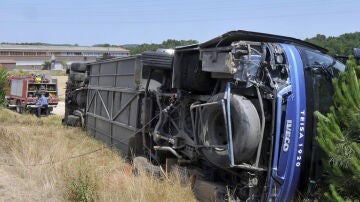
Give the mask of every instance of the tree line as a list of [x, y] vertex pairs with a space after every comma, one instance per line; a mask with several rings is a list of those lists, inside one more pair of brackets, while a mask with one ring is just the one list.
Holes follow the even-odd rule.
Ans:
[[[360, 48], [360, 32], [356, 32], [352, 33], [347, 33], [337, 36], [326, 36], [322, 34], [318, 34], [314, 37], [305, 39], [306, 42], [309, 42], [324, 48], [328, 49], [330, 55], [335, 55], [337, 54], [347, 56], [353, 54], [353, 48]], [[131, 54], [138, 54], [148, 50], [152, 50], [154, 51], [160, 48], [176, 48], [174, 47], [189, 45], [198, 43], [198, 41], [193, 39], [189, 40], [182, 40], [168, 39], [159, 44], [155, 43], [130, 44], [124, 45], [113, 45], [108, 43], [100, 44], [96, 44], [92, 46], [97, 47], [121, 47], [125, 48], [129, 50]]]
[[[331, 56], [336, 54], [348, 56], [353, 54], [353, 48], [360, 48], [360, 32], [355, 32], [353, 33], [347, 33], [337, 36], [326, 36], [322, 34], [318, 34], [314, 37], [310, 38], [306, 38], [305, 41], [315, 44], [324, 48], [328, 49]], [[187, 40], [182, 40], [168, 39], [160, 43], [147, 43], [137, 44], [119, 45], [115, 45], [107, 43], [93, 45], [93, 47], [121, 47], [125, 48], [129, 50], [131, 54], [138, 54], [144, 51], [151, 50], [155, 51], [160, 48], [176, 48], [174, 47], [189, 45], [198, 43], [198, 41], [193, 39]], [[4, 42], [0, 44], [32, 45], [54, 45], [56, 44], [43, 43], [39, 42], [29, 43], [8, 43]], [[78, 46], [78, 44], [60, 44], [63, 45], [74, 46]]]
[[168, 39], [159, 44], [151, 43], [152, 44], [145, 43], [137, 45], [133, 45], [123, 46], [125, 48], [129, 50], [130, 50], [130, 54], [138, 54], [148, 50], [150, 50], [154, 51], [160, 48], [168, 49], [170, 48], [174, 48], [180, 46], [184, 46], [193, 44], [197, 44], [199, 42], [196, 40], [182, 40]]
[[360, 32], [355, 32], [353, 33], [346, 33], [336, 37], [332, 36], [330, 36], [326, 37], [326, 36], [322, 34], [318, 34], [314, 37], [310, 38], [306, 38], [305, 41], [315, 44], [324, 48], [328, 49], [330, 55], [334, 55], [336, 54], [348, 56], [352, 54], [353, 54], [353, 48], [360, 48]]

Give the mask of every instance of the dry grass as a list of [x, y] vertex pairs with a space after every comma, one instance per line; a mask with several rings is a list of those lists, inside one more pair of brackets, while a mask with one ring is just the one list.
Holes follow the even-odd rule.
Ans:
[[87, 136], [82, 130], [75, 128], [66, 128], [61, 126], [61, 116], [52, 116], [39, 119], [31, 115], [20, 115], [5, 109], [0, 109], [0, 201], [54, 201], [81, 200], [85, 199], [99, 201], [195, 201], [189, 185], [181, 183], [181, 175], [175, 174], [164, 180], [157, 179], [146, 175], [135, 176], [131, 174], [131, 168], [117, 153], [105, 148], [99, 151], [83, 157], [70, 159], [73, 156], [102, 147], [102, 144]]

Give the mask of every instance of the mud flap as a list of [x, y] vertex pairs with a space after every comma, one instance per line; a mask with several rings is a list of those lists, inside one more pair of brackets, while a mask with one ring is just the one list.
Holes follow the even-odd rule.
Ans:
[[221, 201], [226, 201], [227, 195], [227, 193], [226, 186], [221, 184], [216, 183], [203, 180], [199, 179], [195, 179], [192, 189], [197, 200], [202, 201], [212, 201], [216, 202]]
[[70, 114], [67, 118], [67, 120], [66, 125], [69, 126], [81, 126], [81, 120], [79, 116], [71, 115]]

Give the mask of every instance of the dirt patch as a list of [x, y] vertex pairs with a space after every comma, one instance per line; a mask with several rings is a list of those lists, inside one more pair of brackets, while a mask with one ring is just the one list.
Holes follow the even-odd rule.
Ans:
[[64, 99], [65, 101], [65, 95], [66, 83], [68, 79], [68, 76], [53, 76], [53, 78], [57, 78], [58, 86], [58, 93], [59, 99], [63, 101]]
[[57, 106], [57, 107], [54, 108], [52, 112], [52, 114], [63, 116], [64, 116], [65, 112], [65, 103], [64, 101], [60, 101]]

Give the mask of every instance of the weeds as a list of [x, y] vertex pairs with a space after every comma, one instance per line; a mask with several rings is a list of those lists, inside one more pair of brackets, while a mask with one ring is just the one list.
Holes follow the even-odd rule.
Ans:
[[94, 175], [92, 175], [88, 169], [82, 169], [80, 168], [77, 175], [68, 179], [67, 188], [67, 193], [68, 199], [72, 201], [87, 202], [95, 201], [98, 197], [98, 188], [97, 181]]

